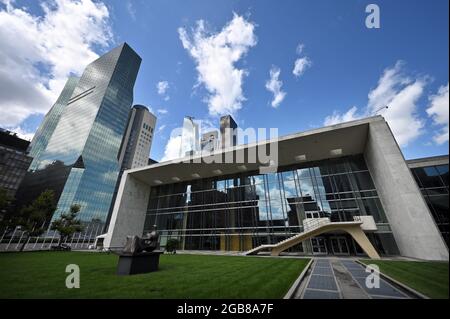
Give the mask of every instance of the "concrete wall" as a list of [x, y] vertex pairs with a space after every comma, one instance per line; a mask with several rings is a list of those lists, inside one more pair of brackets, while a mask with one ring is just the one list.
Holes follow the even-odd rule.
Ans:
[[449, 260], [448, 250], [414, 179], [388, 125], [384, 120], [370, 121], [366, 147], [364, 155], [393, 233], [399, 249], [402, 256], [431, 260]]
[[133, 235], [142, 236], [144, 226], [145, 216], [148, 204], [150, 191], [150, 186], [136, 179], [125, 171], [122, 177], [114, 207], [112, 214], [108, 232], [104, 242], [104, 248], [110, 248], [123, 247], [125, 244], [126, 236]]

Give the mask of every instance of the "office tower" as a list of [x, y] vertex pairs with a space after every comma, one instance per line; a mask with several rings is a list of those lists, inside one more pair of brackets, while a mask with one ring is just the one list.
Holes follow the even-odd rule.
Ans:
[[122, 162], [122, 170], [130, 169], [145, 166], [147, 165], [157, 119], [155, 115], [150, 112], [147, 107], [140, 105], [135, 105], [131, 110], [126, 133], [123, 142], [121, 153], [119, 158], [119, 162]]
[[223, 116], [220, 118], [220, 122], [221, 144], [221, 148], [224, 149], [232, 146], [236, 146], [237, 144], [237, 125], [231, 115], [226, 115], [228, 116]]
[[199, 133], [199, 129], [198, 124], [193, 121], [193, 117], [188, 116], [184, 118], [183, 125], [182, 133], [181, 148], [181, 157], [185, 156], [194, 155], [199, 152], [200, 148]]
[[120, 169], [106, 221], [105, 231], [107, 230], [111, 214], [117, 194], [121, 179], [124, 171], [130, 169], [141, 167], [149, 164], [149, 155], [153, 138], [154, 130], [156, 123], [156, 116], [149, 111], [148, 108], [142, 105], [134, 105], [130, 111], [128, 121], [126, 132], [122, 140], [122, 144], [120, 148], [119, 157]]
[[218, 132], [216, 131], [211, 131], [206, 133], [202, 134], [201, 143], [201, 151], [204, 152], [213, 152], [217, 150], [218, 150], [218, 142], [219, 144], [218, 136]]
[[36, 170], [28, 172], [23, 184], [21, 203], [26, 204], [34, 199], [45, 189], [54, 189], [57, 202], [57, 209], [52, 219], [58, 218], [62, 212], [68, 212], [72, 203], [81, 205], [79, 217], [83, 222], [104, 223], [107, 217], [120, 169], [119, 154], [133, 100], [133, 88], [142, 59], [125, 43], [110, 51], [88, 65], [79, 80], [45, 148], [36, 160]]
[[78, 77], [69, 77], [60, 95], [55, 103], [46, 115], [42, 123], [36, 132], [33, 138], [29, 147], [30, 155], [34, 159], [31, 164], [29, 169], [32, 170], [36, 169], [39, 162], [40, 155], [46, 148], [48, 144], [49, 140], [53, 133], [69, 100], [70, 99], [77, 84], [79, 79]]
[[14, 133], [6, 130], [0, 129], [0, 188], [4, 188], [10, 197], [14, 197], [19, 186], [27, 171], [32, 159], [27, 152], [30, 142], [20, 138]]

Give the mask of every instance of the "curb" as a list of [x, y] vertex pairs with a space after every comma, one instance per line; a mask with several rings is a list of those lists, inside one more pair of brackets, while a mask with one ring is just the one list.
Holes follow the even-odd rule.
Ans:
[[283, 298], [284, 299], [291, 299], [294, 294], [300, 285], [300, 284], [302, 281], [314, 260], [314, 258], [311, 258], [307, 265], [293, 284]]
[[[399, 286], [413, 296], [419, 299], [431, 299], [431, 298], [425, 295], [406, 285], [389, 276], [385, 274], [380, 271], [379, 273], [381, 277], [391, 284]], [[364, 267], [368, 266], [358, 260], [357, 260], [354, 261]]]

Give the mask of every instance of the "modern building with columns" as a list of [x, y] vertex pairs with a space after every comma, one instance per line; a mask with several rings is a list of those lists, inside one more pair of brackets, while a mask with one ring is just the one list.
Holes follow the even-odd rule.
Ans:
[[[142, 236], [156, 225], [160, 234], [160, 244], [162, 248], [170, 237], [180, 241], [180, 249], [193, 250], [213, 250], [250, 251], [262, 246], [275, 250], [308, 255], [324, 254], [355, 255], [367, 253], [368, 249], [357, 244], [363, 242], [338, 225], [360, 225], [364, 239], [381, 256], [402, 256], [427, 260], [448, 260], [448, 248], [435, 218], [418, 184], [387, 123], [381, 115], [325, 127], [255, 143], [228, 147], [209, 154], [188, 156], [180, 160], [168, 161], [125, 171], [120, 185], [104, 247], [112, 249], [123, 247], [127, 235]], [[277, 150], [276, 159], [268, 161], [255, 159], [252, 155], [267, 152], [270, 146]], [[447, 179], [446, 189], [448, 197], [448, 160], [447, 169], [435, 170], [441, 180]], [[322, 221], [333, 226], [321, 227]], [[235, 158], [231, 162], [224, 158]]]

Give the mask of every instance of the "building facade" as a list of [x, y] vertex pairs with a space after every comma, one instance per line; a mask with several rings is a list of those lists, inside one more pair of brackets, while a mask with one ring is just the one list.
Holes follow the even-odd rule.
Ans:
[[69, 77], [60, 95], [55, 103], [44, 118], [42, 123], [39, 127], [34, 136], [29, 147], [30, 155], [34, 159], [31, 164], [29, 170], [35, 170], [40, 162], [41, 154], [45, 150], [52, 135], [60, 119], [62, 114], [74, 91], [80, 78], [74, 77]]
[[32, 159], [27, 150], [30, 142], [20, 138], [14, 133], [6, 130], [0, 129], [0, 188], [4, 189], [9, 196], [14, 197], [31, 163]]
[[186, 156], [198, 154], [200, 150], [200, 145], [199, 124], [195, 123], [192, 117], [188, 116], [183, 119], [183, 123], [181, 139], [180, 155], [181, 157]]
[[228, 147], [236, 146], [237, 144], [237, 123], [236, 123], [231, 115], [225, 115], [227, 116], [222, 116], [220, 119], [220, 124], [221, 144], [221, 148], [224, 149]]
[[[52, 219], [58, 218], [60, 214], [69, 210], [72, 203], [81, 205], [79, 217], [86, 224], [94, 223], [96, 228], [102, 230], [98, 225], [104, 224], [107, 218], [120, 168], [119, 152], [126, 129], [130, 110], [133, 100], [133, 88], [142, 59], [125, 43], [124, 43], [90, 63], [84, 71], [65, 106], [44, 150], [40, 151], [33, 170], [29, 171], [24, 181], [21, 202], [25, 204], [35, 198], [45, 189], [54, 189], [57, 201], [57, 209]], [[88, 226], [85, 232], [89, 232], [94, 236]], [[45, 131], [39, 138], [46, 136]], [[40, 145], [37, 139], [34, 145]]]
[[[416, 182], [387, 123], [381, 116], [369, 118], [322, 128], [265, 141], [222, 150], [222, 156], [235, 158], [234, 162], [212, 162], [206, 157], [200, 163], [198, 155], [161, 163], [144, 168], [127, 171], [122, 180], [114, 207], [108, 234], [105, 239], [105, 247], [122, 247], [126, 235], [141, 235], [156, 225], [161, 233], [161, 247], [170, 238], [179, 239], [182, 249], [246, 251], [264, 244], [274, 244], [305, 231], [306, 221], [325, 219], [338, 223], [355, 220], [364, 216], [373, 220], [374, 226], [365, 234], [380, 255], [397, 255], [430, 260], [448, 260], [448, 249]], [[288, 250], [302, 254], [330, 254], [343, 255], [364, 253], [355, 241], [346, 232], [335, 231], [314, 236]], [[258, 153], [273, 144], [279, 154], [271, 170], [261, 170], [267, 163], [259, 161], [253, 162], [251, 154]]]
[[126, 132], [123, 138], [119, 157], [120, 169], [107, 219], [106, 220], [105, 231], [107, 231], [113, 207], [113, 204], [116, 198], [120, 181], [125, 170], [149, 165], [149, 155], [153, 139], [154, 129], [156, 125], [156, 116], [148, 110], [148, 108], [142, 105], [134, 105], [130, 112]]
[[147, 107], [140, 105], [135, 105], [131, 110], [130, 116], [126, 133], [123, 142], [121, 154], [119, 160], [122, 164], [122, 170], [130, 169], [145, 166], [148, 164], [148, 160], [153, 139], [154, 131], [157, 119], [155, 115], [149, 111]]
[[200, 145], [201, 151], [204, 152], [210, 153], [218, 150], [219, 149], [219, 145], [218, 132], [216, 131], [209, 131], [211, 132], [204, 133], [201, 138]]
[[449, 244], [449, 155], [445, 156], [438, 156], [419, 159], [409, 160], [407, 161], [410, 168], [433, 217], [436, 224], [448, 248]]

